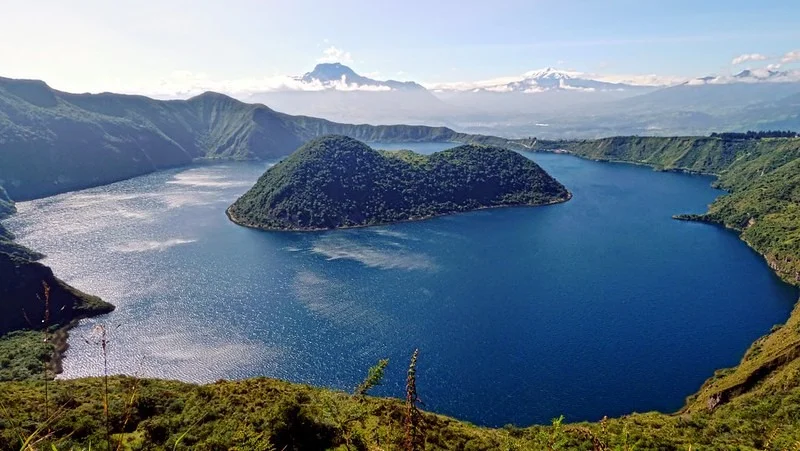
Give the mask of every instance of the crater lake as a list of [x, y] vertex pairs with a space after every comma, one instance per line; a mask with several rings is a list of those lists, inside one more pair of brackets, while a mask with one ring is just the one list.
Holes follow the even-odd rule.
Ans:
[[[495, 209], [380, 227], [312, 233], [267, 232], [240, 227], [227, 220], [224, 210], [267, 169], [267, 163], [226, 163], [165, 171], [105, 186], [18, 204], [19, 213], [5, 222], [22, 243], [48, 255], [44, 262], [64, 281], [115, 304], [118, 309], [106, 316], [84, 321], [73, 330], [61, 377], [68, 378], [103, 374], [102, 351], [88, 339], [99, 323], [108, 326], [110, 372], [199, 382], [265, 376], [352, 391], [380, 358], [390, 358], [385, 381], [374, 394], [402, 397], [407, 365], [413, 349], [419, 347], [418, 391], [426, 409], [484, 425], [545, 423], [562, 414], [569, 420], [592, 420], [639, 411], [674, 411], [718, 368], [734, 366], [754, 340], [787, 318], [798, 292], [778, 279], [761, 258], [731, 232], [717, 226], [672, 220], [674, 213], [701, 213], [721, 192], [710, 187], [711, 177], [659, 172], [631, 165], [593, 162], [567, 155], [527, 154], [574, 193], [571, 202], [545, 207]], [[428, 154], [452, 144], [375, 144], [379, 148], [411, 148]]]

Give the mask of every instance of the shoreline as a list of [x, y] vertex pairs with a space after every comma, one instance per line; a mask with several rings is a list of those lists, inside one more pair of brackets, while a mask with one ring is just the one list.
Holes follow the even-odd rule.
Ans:
[[[590, 161], [603, 163], [626, 164], [651, 168], [654, 172], [677, 173], [692, 175], [696, 175], [709, 176], [719, 178], [720, 174], [712, 172], [697, 171], [678, 167], [668, 168], [658, 166], [654, 164], [640, 161], [631, 161], [610, 159], [596, 158], [582, 155], [566, 149], [535, 149], [531, 148], [524, 151], [531, 153], [545, 153], [563, 155], [568, 155]], [[712, 186], [716, 189], [725, 190], [715, 187], [712, 182]]]
[[473, 212], [487, 210], [506, 208], [532, 208], [556, 205], [568, 202], [573, 198], [572, 192], [568, 191], [565, 199], [556, 200], [545, 203], [537, 204], [521, 204], [505, 205], [483, 206], [463, 211], [457, 211], [432, 215], [416, 218], [410, 218], [401, 220], [371, 224], [354, 225], [328, 228], [287, 228], [265, 227], [253, 224], [243, 222], [233, 215], [230, 211], [231, 207], [226, 208], [225, 213], [229, 220], [235, 224], [243, 227], [270, 232], [285, 232], [308, 233], [340, 230], [359, 229], [371, 227], [379, 227], [405, 223], [426, 221], [431, 219]]
[[[317, 232], [341, 229], [373, 227], [384, 226], [398, 223], [422, 221], [442, 216], [446, 216], [487, 209], [502, 208], [544, 206], [564, 203], [572, 199], [572, 193], [568, 192], [568, 199], [535, 205], [522, 204], [518, 205], [501, 205], [484, 207], [463, 211], [439, 214], [420, 218], [415, 218], [399, 221], [376, 224], [343, 227], [331, 229], [294, 229], [266, 228], [242, 223], [230, 213], [230, 207], [225, 209], [226, 215], [231, 222], [241, 226], [260, 230], [280, 232]], [[569, 152], [558, 152], [543, 150], [533, 150], [533, 152], [564, 154], [575, 156], [586, 160], [604, 163], [622, 163], [640, 166], [648, 166], [658, 172], [678, 172], [692, 174], [718, 176], [718, 174], [710, 173], [704, 173], [677, 168], [666, 170], [658, 168], [651, 164], [636, 162], [598, 159], [592, 158]], [[58, 357], [55, 349], [53, 360], [58, 359], [59, 366], [69, 347], [67, 340], [69, 336], [68, 331], [77, 325], [77, 321], [72, 321], [76, 324], [69, 324], [56, 332], [64, 332], [58, 339], [63, 341], [64, 346], [58, 349]], [[767, 256], [755, 250], [747, 241], [742, 239], [746, 244], [765, 260], [774, 274], [780, 277], [780, 273], [770, 266]], [[738, 230], [728, 227], [723, 224], [705, 221], [699, 221], [719, 226], [727, 230], [740, 234]], [[676, 220], [685, 220], [697, 222], [697, 219], [687, 219], [675, 217]], [[690, 396], [694, 396], [701, 392], [702, 386]], [[764, 337], [772, 336], [772, 333], [766, 333]], [[750, 344], [751, 348], [759, 340]], [[731, 368], [740, 367], [738, 363]], [[678, 415], [680, 411], [671, 414]], [[54, 335], [54, 346], [56, 339]]]

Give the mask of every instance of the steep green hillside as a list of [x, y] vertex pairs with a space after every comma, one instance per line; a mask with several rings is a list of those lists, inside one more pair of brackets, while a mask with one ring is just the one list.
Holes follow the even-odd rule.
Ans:
[[[282, 114], [262, 105], [245, 104], [224, 95], [209, 92], [187, 100], [161, 101], [145, 97], [107, 93], [99, 94], [71, 94], [54, 90], [41, 81], [0, 78], [0, 182], [13, 200], [25, 200], [112, 182], [166, 168], [187, 164], [197, 158], [272, 159], [287, 155], [307, 140], [326, 134], [342, 134], [369, 141], [446, 141], [465, 136], [442, 127], [346, 125], [314, 118]], [[6, 208], [4, 195], [0, 193], [0, 209]]]
[[410, 153], [381, 153], [354, 139], [342, 136], [331, 135], [311, 141], [265, 173], [253, 188], [236, 201], [227, 211], [232, 220], [243, 225], [268, 229], [309, 230], [382, 224], [490, 207], [518, 205], [541, 205], [564, 201], [570, 197], [568, 191], [532, 161], [512, 151], [496, 147], [465, 145], [427, 156]]
[[725, 169], [739, 156], [752, 148], [752, 142], [741, 140], [726, 140], [708, 137], [614, 137], [595, 140], [567, 141], [539, 141], [534, 145], [533, 150], [550, 150], [563, 149], [580, 156], [597, 160], [610, 161], [623, 161], [651, 165], [659, 169], [679, 169], [707, 173], [713, 173]]

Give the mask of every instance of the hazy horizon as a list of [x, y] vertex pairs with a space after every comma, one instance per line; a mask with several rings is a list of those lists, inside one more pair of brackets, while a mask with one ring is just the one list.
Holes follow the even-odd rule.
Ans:
[[41, 0], [10, 5], [10, 20], [0, 31], [0, 59], [12, 63], [0, 69], [1, 77], [43, 79], [54, 88], [72, 92], [122, 92], [164, 97], [185, 96], [202, 88], [228, 93], [298, 89], [292, 81], [321, 62], [342, 62], [362, 75], [378, 79], [412, 80], [427, 86], [470, 86], [482, 81], [519, 78], [524, 73], [546, 67], [603, 75], [610, 80], [645, 81], [651, 84], [667, 84], [711, 74], [730, 75], [746, 68], [796, 70], [800, 61], [800, 33], [793, 19], [800, 10], [799, 4], [787, 1], [753, 4], [745, 1], [692, 3], [682, 0], [664, 6], [621, 0], [598, 4], [573, 0], [559, 3], [513, 1], [427, 4], [416, 0], [397, 4], [345, 1], [326, 4], [289, 4], [241, 0], [224, 6], [210, 2], [155, 2], [151, 0], [110, 4], [96, 0], [70, 4]]

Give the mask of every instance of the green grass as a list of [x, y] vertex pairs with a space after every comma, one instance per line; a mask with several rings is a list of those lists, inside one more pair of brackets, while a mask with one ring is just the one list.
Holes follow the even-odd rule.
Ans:
[[0, 381], [16, 381], [43, 378], [43, 363], [50, 360], [54, 348], [51, 343], [45, 343], [43, 332], [33, 331], [15, 331], [0, 337]]
[[[217, 449], [268, 444], [278, 449], [382, 449], [403, 449], [405, 402], [395, 399], [356, 396], [336, 391], [262, 378], [197, 385], [171, 381], [114, 377], [109, 380], [109, 407], [112, 443], [123, 442], [123, 449]], [[785, 368], [784, 375], [766, 380], [757, 391], [744, 394], [712, 412], [702, 411], [677, 415], [654, 413], [637, 414], [595, 423], [562, 424], [560, 420], [549, 426], [483, 428], [440, 415], [422, 412], [421, 431], [427, 449], [471, 450], [620, 449], [650, 450], [727, 449], [752, 450], [791, 450], [800, 440], [800, 364], [796, 361]], [[55, 413], [45, 428], [53, 433], [44, 443], [53, 443], [60, 449], [105, 444], [102, 378], [57, 381], [50, 384], [50, 409]], [[0, 416], [0, 449], [13, 449], [19, 435], [27, 437], [43, 424], [43, 382], [0, 382], [0, 404], [5, 414]]]

